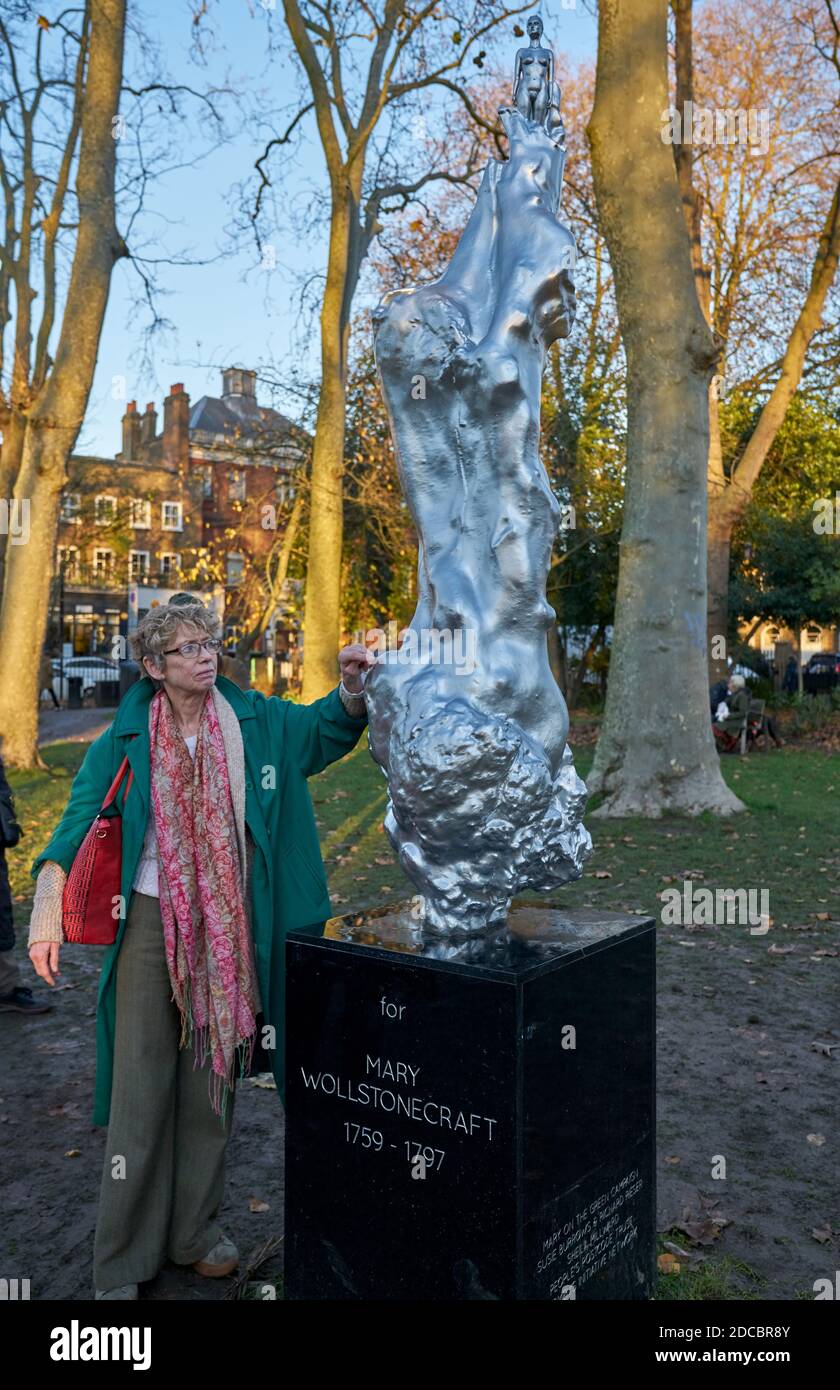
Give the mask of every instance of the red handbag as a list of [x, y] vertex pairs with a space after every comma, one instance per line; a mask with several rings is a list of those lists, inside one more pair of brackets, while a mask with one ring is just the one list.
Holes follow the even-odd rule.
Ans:
[[116, 805], [116, 797], [127, 767], [129, 771], [123, 802], [123, 807], [134, 776], [126, 755], [98, 813], [77, 852], [64, 886], [62, 908], [62, 926], [64, 941], [72, 943], [110, 945], [116, 941], [119, 918], [113, 915], [114, 900], [121, 894], [122, 839], [122, 816]]

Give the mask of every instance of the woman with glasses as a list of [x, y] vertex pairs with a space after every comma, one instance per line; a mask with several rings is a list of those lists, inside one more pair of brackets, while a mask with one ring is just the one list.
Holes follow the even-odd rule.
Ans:
[[124, 778], [117, 798], [122, 817], [122, 877], [116, 942], [104, 951], [97, 1007], [97, 1062], [93, 1122], [108, 1127], [94, 1247], [94, 1282], [96, 1299], [138, 1299], [138, 1285], [155, 1278], [167, 1258], [209, 1277], [228, 1275], [239, 1262], [238, 1250], [217, 1223], [237, 1078], [250, 1074], [256, 1046], [266, 1048], [281, 1100], [284, 1096], [284, 940], [287, 930], [308, 928], [318, 935], [331, 910], [307, 779], [353, 749], [366, 725], [362, 675], [373, 658], [363, 645], [350, 645], [337, 654], [342, 682], [330, 693], [306, 707], [240, 687], [218, 673], [218, 618], [201, 603], [188, 594], [148, 612], [130, 638], [132, 654], [146, 674], [125, 693], [111, 726], [91, 745], [74, 780], [62, 820], [30, 871], [37, 881], [28, 948], [36, 973], [54, 985], [62, 936], [62, 895], [67, 872], [127, 753], [133, 779]]

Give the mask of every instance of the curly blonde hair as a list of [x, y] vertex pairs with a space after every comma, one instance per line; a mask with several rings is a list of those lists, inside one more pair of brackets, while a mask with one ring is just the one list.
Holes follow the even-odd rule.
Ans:
[[163, 652], [175, 644], [174, 637], [180, 627], [185, 626], [198, 629], [209, 637], [218, 637], [220, 633], [220, 621], [215, 612], [198, 600], [187, 602], [172, 602], [152, 608], [141, 620], [128, 639], [131, 658], [140, 666], [142, 674], [152, 681], [156, 689], [162, 688], [163, 682], [149, 674], [143, 665], [143, 657], [150, 656], [165, 672], [167, 659]]

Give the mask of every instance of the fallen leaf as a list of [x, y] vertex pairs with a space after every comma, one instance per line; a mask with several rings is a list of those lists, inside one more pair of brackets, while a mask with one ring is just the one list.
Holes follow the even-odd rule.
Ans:
[[380, 892], [387, 892], [392, 891], [391, 885], [384, 884], [380, 886]]
[[780, 1069], [776, 1069], [765, 1073], [756, 1073], [756, 1081], [760, 1084], [766, 1084], [770, 1089], [779, 1090], [789, 1089], [799, 1080], [796, 1073]]
[[608, 871], [602, 869], [595, 871], [594, 876], [598, 879], [608, 879], [612, 878], [612, 874]]
[[672, 1253], [664, 1253], [657, 1256], [657, 1267], [660, 1273], [668, 1275], [679, 1275], [681, 1267], [678, 1261]]
[[691, 1253], [683, 1249], [674, 1242], [664, 1241], [663, 1243], [666, 1250], [676, 1257], [683, 1259], [691, 1260]]
[[815, 1146], [820, 1147], [825, 1143], [825, 1136], [817, 1133], [807, 1134], [807, 1141]]
[[710, 1245], [720, 1237], [723, 1227], [727, 1222], [722, 1223], [709, 1217], [700, 1221], [688, 1221], [674, 1228], [680, 1231], [696, 1244], [703, 1245]]
[[249, 1210], [253, 1213], [261, 1213], [270, 1210], [269, 1204], [262, 1200], [254, 1197], [251, 1197], [249, 1201]]
[[840, 1049], [840, 1043], [833, 1044], [816, 1040], [811, 1043], [811, 1049], [831, 1058], [834, 1051]]
[[814, 1228], [811, 1233], [812, 1237], [817, 1241], [822, 1244], [826, 1243], [832, 1240], [833, 1236], [833, 1232], [829, 1224], [824, 1228]]
[[821, 921], [827, 921], [831, 920], [829, 913], [825, 912], [816, 912], [818, 913], [811, 914], [816, 920]]
[[665, 1156], [664, 1160], [667, 1164], [671, 1165], [675, 1165], [681, 1163], [681, 1158], [678, 1156], [672, 1155], [674, 1156]]
[[65, 1152], [65, 1157], [74, 1157], [81, 1156], [81, 1150], [77, 1149], [72, 1149]]
[[394, 861], [392, 857], [374, 856], [374, 862], [379, 865], [391, 865]]
[[795, 951], [795, 947], [793, 945], [783, 946], [776, 946], [774, 943], [767, 948], [769, 954], [782, 955], [786, 955]]

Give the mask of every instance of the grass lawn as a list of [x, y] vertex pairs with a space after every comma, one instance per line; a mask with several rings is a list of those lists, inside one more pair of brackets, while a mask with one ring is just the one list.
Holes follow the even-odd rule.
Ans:
[[[711, 1216], [707, 1242], [694, 1243], [679, 1275], [660, 1276], [658, 1298], [811, 1298], [812, 1280], [836, 1265], [836, 1250], [821, 1250], [813, 1228], [840, 1228], [840, 1213], [819, 1206], [835, 1188], [837, 1127], [830, 1108], [840, 1051], [814, 1053], [814, 1038], [840, 1040], [837, 1021], [838, 821], [840, 761], [826, 752], [787, 746], [778, 752], [722, 759], [723, 775], [748, 809], [732, 819], [667, 817], [659, 821], [587, 819], [595, 848], [582, 879], [551, 896], [564, 906], [637, 911], [657, 918], [659, 945], [659, 1139], [666, 1196], [673, 1190], [674, 1219], [664, 1222], [662, 1240], [679, 1249], [691, 1243], [679, 1223], [680, 1202], [688, 1191], [723, 1190], [720, 1230]], [[399, 869], [382, 826], [387, 784], [363, 742], [352, 754], [309, 781], [335, 910], [349, 912], [413, 895], [414, 887]], [[8, 857], [17, 924], [25, 929], [33, 886], [28, 867], [50, 838], [87, 745], [63, 742], [42, 750], [51, 771], [9, 774], [25, 839]], [[663, 926], [658, 895], [690, 877], [697, 887], [767, 889], [772, 927], [767, 936], [751, 936], [746, 926]], [[735, 1177], [726, 1184], [709, 1183], [708, 1156], [727, 1154]], [[594, 751], [587, 746], [576, 752], [576, 766], [585, 779]]]

